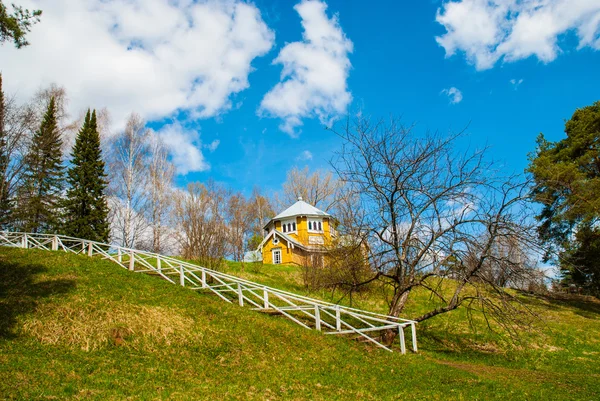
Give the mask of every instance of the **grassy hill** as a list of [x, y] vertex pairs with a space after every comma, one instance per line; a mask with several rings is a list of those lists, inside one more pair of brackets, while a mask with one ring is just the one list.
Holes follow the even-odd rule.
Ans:
[[[526, 336], [520, 345], [509, 348], [500, 337], [483, 331], [475, 335], [465, 330], [463, 312], [438, 318], [419, 326], [420, 355], [389, 353], [366, 345], [304, 329], [283, 318], [265, 315], [222, 302], [214, 296], [180, 288], [151, 276], [131, 273], [109, 262], [55, 252], [0, 248], [0, 399], [115, 399], [341, 399], [597, 399], [600, 394], [600, 305], [593, 300], [561, 301], [531, 298], [532, 306], [544, 312], [546, 318], [536, 333]], [[231, 271], [269, 284], [302, 291], [297, 270], [291, 267], [264, 268], [259, 272], [242, 271], [238, 265], [231, 265]], [[361, 302], [375, 309], [383, 306], [366, 296]], [[420, 306], [415, 301], [407, 312], [408, 316]], [[539, 345], [540, 338], [547, 338], [547, 345]]]

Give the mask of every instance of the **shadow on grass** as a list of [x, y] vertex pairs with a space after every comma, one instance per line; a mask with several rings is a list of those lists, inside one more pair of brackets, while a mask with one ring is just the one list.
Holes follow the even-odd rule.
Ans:
[[590, 296], [571, 294], [560, 294], [536, 295], [525, 293], [520, 293], [521, 297], [520, 301], [526, 304], [538, 306], [542, 304], [544, 308], [556, 311], [567, 308], [572, 310], [576, 314], [588, 318], [600, 318], [600, 299]]
[[54, 295], [67, 293], [77, 285], [74, 280], [59, 279], [38, 281], [35, 277], [41, 274], [47, 272], [47, 268], [41, 265], [24, 263], [14, 263], [0, 260], [0, 338], [10, 339], [16, 337], [14, 330], [19, 315], [33, 313], [41, 299]]

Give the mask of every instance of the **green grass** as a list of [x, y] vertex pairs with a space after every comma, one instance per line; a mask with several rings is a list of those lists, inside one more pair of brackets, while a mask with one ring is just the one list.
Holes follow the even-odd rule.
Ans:
[[[268, 316], [223, 302], [214, 296], [180, 288], [154, 277], [131, 273], [109, 262], [56, 252], [0, 248], [0, 399], [96, 399], [101, 400], [144, 399], [241, 399], [338, 399], [342, 400], [427, 399], [597, 399], [600, 394], [600, 368], [597, 363], [600, 346], [600, 316], [597, 303], [585, 300], [560, 302], [531, 298], [534, 307], [547, 312], [541, 332], [524, 339], [529, 346], [546, 337], [549, 345], [535, 349], [523, 346], [510, 350], [498, 335], [482, 332], [478, 334], [464, 333], [464, 318], [459, 311], [419, 326], [421, 353], [403, 356], [399, 353], [389, 353], [366, 345], [304, 329], [281, 317]], [[253, 269], [233, 264], [228, 268], [229, 272], [285, 289], [303, 292], [298, 268], [282, 266]], [[366, 297], [357, 303], [376, 309], [383, 307], [374, 296]], [[420, 306], [418, 300], [411, 304], [407, 314], [415, 313]], [[310, 295], [328, 298], [327, 292]], [[473, 345], [496, 344], [494, 348]]]

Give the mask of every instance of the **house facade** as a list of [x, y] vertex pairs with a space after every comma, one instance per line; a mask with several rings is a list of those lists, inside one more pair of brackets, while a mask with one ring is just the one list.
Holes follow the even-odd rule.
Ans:
[[335, 231], [331, 225], [331, 215], [309, 204], [299, 197], [297, 202], [276, 216], [264, 227], [267, 234], [257, 250], [262, 253], [262, 263], [273, 264], [292, 264], [303, 265], [307, 263], [314, 265], [322, 265], [326, 247], [330, 243]]

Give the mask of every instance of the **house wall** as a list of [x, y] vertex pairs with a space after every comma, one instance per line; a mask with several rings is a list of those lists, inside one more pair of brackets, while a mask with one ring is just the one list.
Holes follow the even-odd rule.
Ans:
[[323, 221], [323, 225], [324, 235], [326, 239], [326, 243], [329, 243], [331, 240], [331, 232], [329, 222], [329, 218], [324, 218]]
[[[273, 264], [272, 253], [272, 249], [279, 248], [282, 250], [282, 264], [287, 264], [292, 263], [300, 265], [304, 264], [306, 260], [305, 252], [297, 248], [292, 249], [286, 241], [280, 238], [277, 245], [273, 244], [273, 238], [263, 245], [263, 263], [269, 264]], [[329, 218], [323, 218], [323, 233], [308, 233], [308, 219], [304, 216], [296, 216], [296, 225], [297, 229], [296, 233], [289, 233], [288, 235], [302, 244], [309, 246], [314, 246], [314, 244], [309, 244], [309, 236], [319, 236], [323, 237], [324, 245], [331, 243], [331, 234], [329, 222]], [[282, 232], [281, 221], [275, 221], [274, 226], [276, 231]]]
[[280, 238], [278, 244], [273, 244], [273, 238], [270, 238], [268, 242], [263, 245], [263, 263], [269, 264], [273, 264], [272, 251], [274, 249], [281, 249], [281, 263], [284, 264], [293, 263], [293, 255], [292, 251], [288, 245], [286, 241]]

